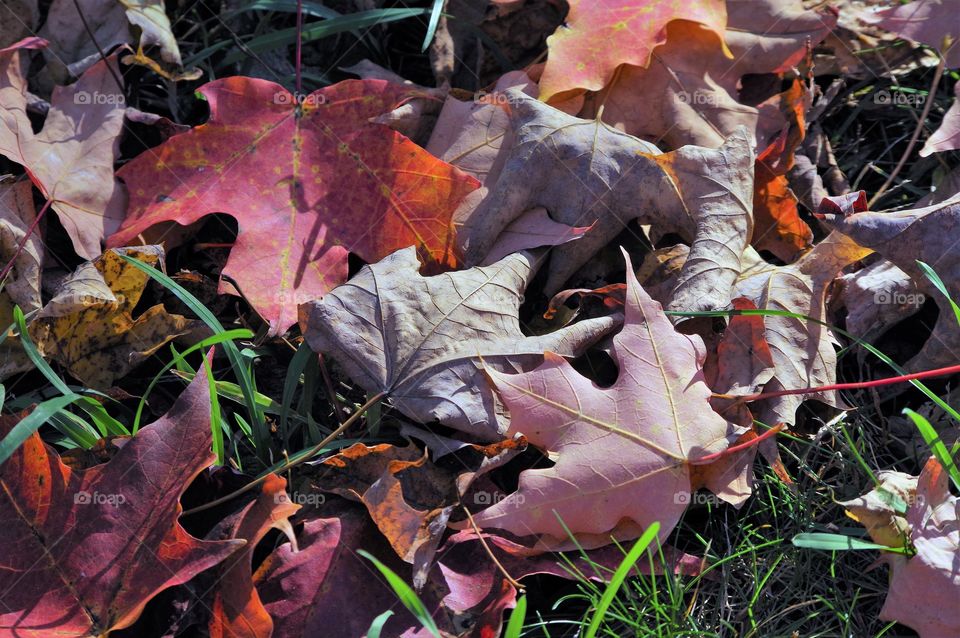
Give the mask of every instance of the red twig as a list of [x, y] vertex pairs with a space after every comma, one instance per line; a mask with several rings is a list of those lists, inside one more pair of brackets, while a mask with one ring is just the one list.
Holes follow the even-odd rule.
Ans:
[[51, 200], [48, 200], [37, 214], [33, 222], [25, 234], [13, 256], [0, 273], [0, 282], [4, 282], [7, 276], [12, 269], [17, 259], [23, 251], [28, 240], [51, 204]]
[[745, 402], [790, 395], [807, 394], [816, 392], [836, 390], [847, 390], [862, 389], [894, 384], [912, 380], [960, 373], [960, 364], [936, 369], [870, 381], [845, 383], [841, 383], [810, 388], [794, 389], [783, 390], [740, 397], [727, 397], [727, 395], [717, 395], [740, 400]]
[[774, 436], [785, 428], [784, 423], [779, 423], [757, 437], [743, 443], [732, 446], [724, 450], [690, 461], [690, 465], [700, 465], [712, 463], [720, 459], [735, 453], [742, 451], [758, 444], [765, 440]]

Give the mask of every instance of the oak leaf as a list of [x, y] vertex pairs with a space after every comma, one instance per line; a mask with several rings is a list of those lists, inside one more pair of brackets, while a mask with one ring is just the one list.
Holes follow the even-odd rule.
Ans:
[[177, 521], [181, 511], [179, 496], [194, 477], [216, 460], [211, 451], [210, 402], [207, 380], [201, 375], [184, 391], [164, 417], [139, 431], [109, 462], [83, 471], [72, 471], [35, 432], [0, 468], [0, 545], [8, 549], [0, 560], [0, 586], [4, 603], [0, 612], [0, 633], [11, 635], [101, 635], [133, 624], [150, 598], [166, 588], [186, 582], [202, 571], [219, 563], [244, 544], [240, 541], [202, 541], [188, 534]]
[[499, 440], [507, 422], [480, 367], [481, 357], [488, 367], [512, 371], [528, 369], [540, 363], [546, 350], [575, 357], [616, 324], [616, 319], [608, 317], [581, 322], [544, 336], [524, 336], [518, 315], [523, 293], [534, 274], [539, 260], [530, 252], [515, 253], [492, 265], [427, 277], [420, 275], [416, 252], [412, 247], [395, 252], [379, 262], [362, 268], [348, 283], [331, 291], [321, 300], [302, 305], [300, 326], [312, 350], [332, 356], [355, 382], [370, 393], [386, 392], [398, 410], [420, 422], [438, 421], [453, 428], [489, 440]]
[[[142, 154], [118, 171], [130, 191], [130, 210], [120, 230], [109, 239], [109, 246], [126, 245], [151, 226], [171, 220], [186, 226], [211, 213], [224, 212], [237, 218], [240, 230], [223, 273], [232, 277], [259, 313], [269, 322], [272, 335], [282, 333], [296, 321], [297, 304], [319, 297], [346, 280], [348, 251], [372, 263], [400, 248], [414, 244], [429, 261], [453, 264], [451, 214], [461, 199], [478, 185], [474, 179], [433, 157], [400, 134], [367, 120], [418, 94], [412, 89], [377, 80], [345, 81], [304, 96], [294, 96], [276, 83], [237, 76], [208, 83], [199, 89], [211, 106], [209, 121]], [[232, 290], [223, 283], [221, 291]]]
[[563, 358], [548, 352], [542, 365], [528, 372], [508, 375], [490, 368], [486, 371], [511, 414], [509, 434], [522, 434], [556, 461], [552, 468], [522, 471], [517, 491], [473, 516], [478, 526], [501, 528], [519, 536], [541, 535], [541, 543], [562, 542], [571, 531], [584, 546], [609, 544], [611, 537], [634, 537], [656, 520], [662, 525], [662, 536], [669, 534], [686, 508], [691, 490], [689, 463], [726, 448], [736, 430], [709, 407], [710, 392], [701, 369], [706, 354], [701, 337], [680, 334], [635, 279], [628, 258], [624, 329], [613, 338], [611, 354], [620, 371], [615, 384], [603, 389], [571, 367]]

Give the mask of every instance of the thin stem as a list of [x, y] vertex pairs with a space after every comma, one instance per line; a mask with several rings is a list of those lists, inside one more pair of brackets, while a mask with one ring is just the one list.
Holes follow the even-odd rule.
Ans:
[[466, 515], [468, 520], [477, 536], [483, 548], [507, 581], [515, 588], [522, 592], [525, 591], [525, 587], [511, 576], [494, 554], [484, 539], [480, 529], [475, 522], [470, 512], [462, 503], [461, 506]]
[[302, 35], [303, 13], [303, 7], [302, 0], [297, 0], [297, 32], [296, 47], [295, 70], [296, 77], [295, 84], [297, 99], [299, 100], [302, 93], [302, 80], [301, 75], [302, 53]]
[[53, 201], [48, 199], [36, 216], [33, 222], [25, 234], [13, 256], [0, 273], [0, 285], [4, 282], [7, 276], [12, 269], [17, 259], [23, 251], [28, 240], [38, 225], [41, 219]]
[[102, 60], [103, 60], [122, 94], [124, 89], [122, 80], [113, 67], [108, 62], [106, 54], [96, 40], [93, 30], [91, 29], [81, 8], [78, 0], [73, 0], [73, 3], [84, 27], [87, 33], [98, 52]]
[[928, 116], [933, 103], [936, 90], [943, 73], [945, 65], [945, 58], [940, 54], [940, 60], [934, 74], [934, 76], [921, 117], [916, 126], [908, 145], [895, 168], [880, 188], [868, 202], [868, 208], [872, 208], [873, 206], [893, 182], [900, 172], [911, 154], [916, 143], [923, 128], [923, 124]]
[[838, 390], [850, 390], [863, 389], [888, 385], [920, 379], [960, 373], [960, 364], [947, 367], [881, 379], [859, 382], [840, 383], [810, 388], [794, 389], [789, 389], [743, 396], [719, 395], [713, 395], [719, 398], [727, 398], [734, 399], [744, 402], [784, 396], [806, 394], [825, 391]]
[[782, 423], [778, 423], [767, 431], [753, 439], [727, 448], [719, 452], [713, 453], [703, 457], [689, 461], [689, 465], [702, 465], [712, 463], [733, 454], [757, 445], [763, 441], [772, 437], [784, 429], [785, 425]]
[[386, 396], [386, 392], [381, 392], [372, 397], [353, 414], [341, 425], [329, 435], [317, 444], [310, 448], [297, 460], [289, 461], [280, 467], [256, 479], [237, 490], [222, 497], [183, 512], [184, 516], [207, 510], [217, 506], [251, 490], [265, 481], [271, 474], [284, 472], [310, 459], [328, 444], [345, 431], [376, 402]]

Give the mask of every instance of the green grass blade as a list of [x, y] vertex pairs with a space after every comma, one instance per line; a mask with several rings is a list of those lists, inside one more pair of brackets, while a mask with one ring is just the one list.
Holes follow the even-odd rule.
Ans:
[[607, 611], [628, 574], [658, 534], [660, 527], [659, 522], [653, 522], [636, 542], [618, 566], [596, 606], [590, 623], [585, 634], [585, 638], [594, 638]]
[[516, 606], [511, 613], [509, 620], [502, 638], [519, 638], [523, 629], [526, 616], [527, 601], [525, 596], [522, 595], [517, 601]]
[[[24, 315], [19, 306], [15, 306], [13, 312], [20, 339], [20, 345], [32, 363], [54, 387], [57, 391], [66, 396], [77, 394], [59, 377], [41, 355], [30, 337], [26, 324]], [[89, 397], [77, 395], [81, 397], [78, 404], [91, 418], [103, 436], [114, 435], [129, 435], [130, 433], [125, 426], [108, 414], [103, 406], [97, 401]]]
[[384, 625], [394, 613], [392, 610], [387, 610], [375, 618], [370, 627], [366, 633], [366, 638], [380, 638]]
[[2, 411], [3, 406], [5, 402], [6, 397], [6, 393], [5, 388], [2, 383], [1, 385], [0, 383], [0, 411]]
[[942, 280], [932, 268], [927, 264], [921, 261], [917, 260], [917, 264], [924, 274], [944, 296], [950, 303], [958, 323], [960, 323], [960, 307], [951, 297], [946, 286]]
[[212, 368], [206, 355], [203, 358], [203, 366], [208, 384], [211, 404], [211, 419], [210, 423], [212, 434], [212, 448], [217, 457], [217, 464], [221, 465], [225, 465], [225, 451], [223, 431], [225, 427], [222, 417], [221, 409], [216, 388], [216, 381], [213, 375]]
[[[296, 13], [298, 9], [298, 4], [297, 0], [255, 0], [245, 6], [229, 12], [228, 15], [236, 15], [244, 12], [260, 10], [287, 13]], [[303, 0], [302, 5], [302, 14], [323, 18], [332, 19], [342, 16], [342, 14], [319, 3], [308, 0]]]
[[949, 451], [937, 432], [926, 418], [922, 415], [909, 408], [904, 408], [902, 413], [908, 416], [913, 422], [933, 454], [947, 472], [955, 486], [960, 490], [960, 471]]
[[425, 52], [428, 48], [435, 35], [436, 30], [441, 16], [444, 3], [444, 0], [434, 0], [433, 4], [430, 10], [430, 18], [421, 51]]
[[6, 461], [38, 428], [49, 420], [55, 414], [70, 404], [83, 399], [82, 395], [74, 394], [69, 394], [50, 399], [37, 405], [32, 412], [16, 424], [0, 443], [0, 464]]
[[236, 339], [252, 338], [253, 332], [247, 329], [233, 329], [207, 338], [185, 349], [183, 353], [175, 353], [172, 360], [161, 369], [148, 385], [141, 398], [135, 414], [133, 429], [134, 434], [139, 429], [143, 410], [146, 406], [147, 398], [164, 374], [172, 368], [180, 366], [186, 356], [198, 350], [205, 349], [215, 345]]
[[285, 450], [289, 445], [289, 430], [288, 426], [293, 396], [300, 382], [300, 378], [304, 371], [311, 357], [318, 357], [309, 347], [305, 340], [300, 346], [292, 359], [287, 371], [281, 398], [280, 431]]
[[438, 628], [423, 603], [409, 585], [398, 575], [372, 555], [364, 550], [358, 550], [358, 554], [371, 561], [380, 572], [394, 591], [403, 605], [414, 615], [424, 628], [428, 630], [436, 638], [442, 638]]
[[[223, 342], [224, 350], [243, 393], [244, 401], [254, 432], [254, 445], [261, 460], [269, 459], [270, 434], [262, 413], [255, 400], [255, 389], [250, 371], [236, 345], [230, 339]], [[197, 298], [167, 275], [147, 264], [126, 255], [121, 255], [122, 258], [147, 274], [166, 288], [185, 304], [216, 334], [221, 334], [226, 331], [224, 327], [212, 312], [201, 303]]]
[[[405, 19], [426, 13], [427, 9], [415, 8], [401, 8], [397, 9], [378, 9], [358, 12], [304, 26], [302, 30], [302, 42], [306, 43], [341, 33]], [[246, 50], [238, 48], [225, 56], [221, 64], [231, 64], [239, 61], [248, 56], [250, 52], [258, 54], [292, 44], [296, 38], [296, 28], [292, 27], [265, 34], [244, 43]], [[196, 57], [190, 63], [197, 63]]]
[[795, 536], [792, 540], [794, 546], [802, 548], [835, 551], [864, 550], [878, 550], [899, 553], [905, 553], [906, 549], [886, 546], [861, 539], [841, 534], [823, 533], [802, 533]]

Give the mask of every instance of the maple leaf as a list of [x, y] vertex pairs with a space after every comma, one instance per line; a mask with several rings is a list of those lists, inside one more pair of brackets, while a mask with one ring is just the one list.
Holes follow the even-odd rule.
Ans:
[[5, 551], [0, 562], [0, 593], [4, 603], [0, 611], [0, 631], [10, 635], [43, 636], [55, 630], [59, 635], [103, 635], [132, 624], [152, 597], [164, 589], [185, 582], [202, 571], [217, 564], [244, 544], [240, 541], [201, 541], [191, 536], [176, 522], [181, 510], [179, 496], [193, 478], [216, 459], [211, 452], [210, 401], [207, 381], [201, 374], [184, 391], [164, 417], [139, 431], [109, 462], [79, 472], [71, 469], [34, 433], [0, 468], [0, 545], [17, 551]]
[[[283, 544], [267, 557], [255, 573], [254, 579], [259, 596], [273, 621], [275, 638], [308, 638], [321, 635], [333, 638], [359, 638], [365, 635], [374, 619], [386, 609], [395, 611], [385, 625], [383, 635], [426, 638], [430, 636], [413, 616], [397, 603], [396, 594], [367, 561], [356, 553], [356, 549], [365, 549], [403, 577], [409, 574], [409, 568], [398, 559], [362, 509], [337, 507], [329, 502], [324, 508], [323, 517], [305, 520], [295, 548], [289, 543]], [[440, 626], [445, 626], [443, 615], [434, 615]], [[362, 604], [358, 604], [358, 592], [362, 592]]]
[[515, 253], [492, 265], [427, 277], [418, 274], [419, 263], [414, 248], [407, 248], [363, 269], [347, 283], [319, 300], [302, 306], [301, 329], [312, 350], [333, 356], [355, 382], [371, 393], [386, 392], [398, 410], [419, 422], [435, 421], [488, 440], [499, 440], [507, 424], [478, 362], [482, 356], [487, 366], [508, 370], [527, 369], [541, 362], [545, 350], [576, 357], [617, 323], [612, 316], [588, 320], [543, 336], [526, 336], [521, 332], [518, 314], [523, 292], [539, 264], [530, 252]]
[[960, 330], [955, 316], [950, 310], [950, 300], [927, 277], [917, 264], [918, 260], [932, 266], [945, 283], [947, 292], [953, 300], [960, 299], [960, 277], [957, 273], [960, 262], [956, 248], [955, 230], [960, 224], [960, 195], [956, 195], [947, 201], [920, 208], [886, 212], [859, 211], [848, 214], [828, 214], [824, 217], [839, 232], [848, 236], [861, 245], [877, 252], [910, 276], [922, 294], [935, 300], [941, 310], [932, 332], [920, 351], [902, 366], [909, 371], [927, 370], [956, 363], [956, 353], [960, 348]]
[[834, 296], [838, 304], [846, 308], [845, 327], [847, 331], [869, 341], [900, 321], [917, 313], [922, 308], [921, 294], [916, 284], [907, 273], [887, 260], [881, 259], [858, 271], [837, 278], [837, 289]]
[[[747, 74], [779, 73], [789, 70], [805, 56], [809, 46], [821, 41], [836, 24], [836, 13], [830, 10], [806, 11], [799, 1], [783, 2], [779, 0], [727, 0], [727, 24], [706, 25], [694, 18], [675, 20], [667, 24], [665, 40], [655, 48], [649, 65], [625, 65], [611, 82], [595, 93], [588, 95], [581, 111], [583, 117], [599, 116], [602, 104], [602, 119], [629, 133], [676, 148], [688, 144], [715, 148], [739, 126], [746, 126], [753, 136], [758, 130], [758, 110], [737, 100], [740, 79]], [[605, 48], [617, 50], [618, 36], [609, 41], [599, 40]], [[759, 139], [760, 148], [765, 147], [770, 140]]]
[[[47, 43], [39, 38], [29, 38], [0, 51], [0, 106], [5, 114], [0, 120], [0, 154], [23, 166], [44, 197], [50, 200], [78, 255], [92, 260], [101, 254], [101, 239], [119, 227], [126, 204], [122, 186], [114, 179], [113, 166], [117, 157], [124, 112], [123, 88], [116, 85], [117, 65], [114, 56], [95, 64], [74, 84], [66, 87], [58, 86], [53, 91], [50, 108], [40, 133], [34, 134], [26, 112], [27, 86], [22, 72], [20, 50], [44, 48]], [[114, 66], [114, 74], [109, 71], [108, 64]]]
[[[547, 39], [549, 54], [540, 82], [541, 99], [548, 102], [569, 99], [572, 92], [598, 91], [609, 83], [620, 65], [629, 64], [639, 67], [648, 66], [654, 48], [665, 41], [667, 24], [674, 20], [686, 20], [701, 23], [721, 35], [726, 22], [726, 9], [723, 0], [711, 0], [684, 5], [668, 0], [605, 0], [590, 2], [586, 0], [571, 0], [570, 9], [563, 26]], [[732, 57], [731, 53], [724, 47], [726, 54]]]
[[[126, 245], [153, 225], [171, 220], [186, 226], [211, 213], [224, 212], [238, 219], [239, 231], [223, 273], [232, 277], [259, 313], [270, 323], [270, 334], [280, 334], [296, 321], [297, 304], [319, 297], [346, 280], [348, 251], [372, 263], [400, 248], [415, 244], [428, 262], [453, 263], [450, 216], [461, 199], [478, 185], [474, 179], [432, 156], [399, 133], [367, 121], [418, 94], [415, 90], [378, 80], [346, 81], [297, 98], [275, 83], [236, 76], [208, 83], [199, 89], [211, 105], [209, 121], [142, 154], [118, 171], [130, 192], [130, 209], [121, 229], [108, 240], [110, 246]], [[231, 291], [224, 282], [220, 291]]]
[[92, 388], [107, 390], [117, 378], [121, 378], [169, 341], [199, 326], [200, 322], [166, 312], [162, 304], [154, 305], [134, 319], [133, 313], [150, 279], [147, 274], [122, 259], [121, 255], [125, 254], [150, 264], [159, 263], [163, 252], [157, 245], [131, 248], [109, 250], [94, 261], [83, 264], [57, 289], [53, 297], [27, 326], [30, 334], [42, 356], [62, 363], [73, 376]]
[[915, 0], [908, 3], [882, 9], [873, 14], [865, 12], [859, 15], [866, 22], [873, 23], [895, 34], [899, 37], [923, 43], [939, 50], [945, 61], [945, 67], [952, 69], [960, 66], [960, 25], [957, 21], [955, 7], [943, 0]]
[[656, 147], [610, 127], [597, 120], [584, 120], [570, 116], [512, 89], [505, 94], [510, 100], [513, 142], [499, 178], [484, 201], [469, 215], [458, 235], [468, 263], [480, 263], [489, 252], [501, 231], [523, 212], [536, 207], [545, 207], [554, 221], [573, 226], [594, 225], [581, 239], [553, 248], [546, 291], [550, 295], [633, 220], [641, 224], [654, 224], [660, 234], [675, 232], [692, 242], [691, 259], [686, 263], [667, 307], [677, 310], [700, 310], [721, 308], [729, 304], [732, 284], [740, 270], [740, 256], [752, 232], [751, 202], [753, 187], [752, 155], [746, 131], [742, 129], [717, 150], [689, 146], [663, 155]]
[[888, 594], [879, 615], [881, 619], [897, 621], [915, 629], [922, 638], [949, 638], [960, 635], [960, 608], [956, 604], [960, 591], [960, 500], [949, 492], [947, 473], [935, 458], [931, 458], [924, 467], [917, 482], [916, 497], [910, 504], [906, 519], [910, 527], [910, 538], [917, 554], [907, 559], [897, 556], [890, 561], [892, 575]]
[[917, 478], [901, 472], [891, 471], [879, 471], [876, 475], [878, 483], [874, 489], [860, 497], [838, 503], [845, 508], [847, 516], [860, 523], [866, 528], [872, 540], [876, 543], [891, 547], [904, 548], [909, 538], [910, 526], [905, 517], [907, 506], [916, 500]]
[[211, 540], [221, 538], [246, 540], [243, 548], [228, 558], [218, 567], [216, 577], [217, 585], [210, 610], [211, 615], [208, 627], [211, 638], [270, 638], [273, 628], [273, 623], [263, 606], [254, 586], [252, 567], [253, 555], [259, 541], [272, 529], [282, 530], [291, 542], [295, 542], [294, 530], [288, 518], [301, 508], [290, 501], [285, 491], [286, 481], [275, 474], [270, 474], [255, 498], [239, 511], [221, 521], [206, 537]]
[[404, 447], [386, 444], [371, 446], [358, 443], [315, 466], [316, 476], [312, 482], [315, 488], [331, 492], [352, 500], [358, 500], [366, 506], [372, 519], [401, 559], [413, 565], [413, 583], [418, 590], [422, 587], [449, 519], [460, 499], [474, 479], [506, 463], [526, 447], [526, 442], [520, 438], [486, 445], [464, 444], [452, 454], [450, 461], [456, 460], [455, 470], [449, 469], [449, 462], [443, 468], [428, 461], [426, 453], [411, 445]]
[[557, 461], [553, 468], [522, 471], [517, 491], [473, 516], [479, 526], [500, 528], [521, 536], [546, 535], [547, 542], [565, 539], [570, 531], [586, 546], [608, 544], [612, 535], [618, 538], [635, 536], [655, 521], [661, 522], [663, 538], [672, 530], [686, 507], [691, 490], [689, 462], [726, 448], [733, 427], [709, 408], [710, 393], [701, 369], [706, 353], [701, 338], [677, 333], [661, 309], [639, 285], [628, 258], [624, 329], [614, 337], [611, 354], [620, 371], [615, 384], [603, 389], [571, 367], [563, 358], [548, 352], [542, 365], [532, 371], [510, 375], [491, 369], [485, 370], [511, 414], [509, 434], [522, 434]]

